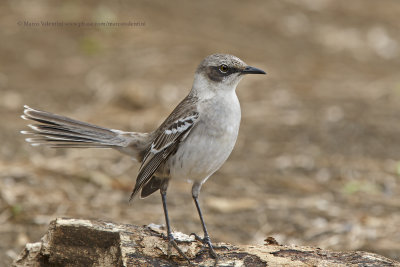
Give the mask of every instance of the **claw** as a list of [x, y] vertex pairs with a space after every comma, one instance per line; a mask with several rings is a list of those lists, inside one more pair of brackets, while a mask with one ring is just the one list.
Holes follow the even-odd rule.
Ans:
[[175, 248], [178, 253], [187, 261], [189, 265], [192, 265], [190, 260], [185, 254], [179, 247], [176, 242], [175, 239], [172, 234], [167, 235], [169, 236], [162, 235], [163, 237], [164, 238], [168, 240], [168, 250], [167, 255], [168, 253], [168, 258], [172, 257], [171, 256], [171, 245]]
[[190, 236], [194, 236], [195, 240], [199, 241], [203, 243], [203, 247], [202, 250], [204, 250], [205, 246], [207, 246], [210, 254], [217, 262], [218, 260], [218, 256], [214, 249], [214, 246], [212, 244], [209, 236], [204, 236], [206, 237], [202, 238], [195, 233], [191, 233]]
[[203, 242], [203, 238], [202, 238], [198, 235], [196, 233], [192, 233], [188, 236], [194, 236], [195, 240], [202, 242]]
[[203, 243], [207, 244], [208, 246], [210, 255], [212, 255], [216, 260], [217, 262], [218, 260], [218, 256], [214, 249], [214, 248], [209, 237], [210, 236], [207, 236], [203, 238]]

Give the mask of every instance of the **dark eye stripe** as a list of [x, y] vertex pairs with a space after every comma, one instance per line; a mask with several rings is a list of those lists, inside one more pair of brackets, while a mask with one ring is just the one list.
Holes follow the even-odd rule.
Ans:
[[219, 65], [218, 67], [214, 67], [216, 70], [220, 72], [223, 76], [227, 76], [233, 73], [234, 73], [241, 71], [237, 68], [231, 67], [227, 67], [227, 71], [225, 72], [221, 72], [219, 68], [220, 68]]
[[240, 69], [236, 68], [228, 67], [228, 71], [225, 73], [221, 72], [219, 68], [220, 68], [220, 64], [219, 66], [211, 66], [207, 68], [206, 72], [209, 78], [213, 81], [219, 82], [222, 81], [223, 77], [225, 77], [237, 72], [240, 72]]

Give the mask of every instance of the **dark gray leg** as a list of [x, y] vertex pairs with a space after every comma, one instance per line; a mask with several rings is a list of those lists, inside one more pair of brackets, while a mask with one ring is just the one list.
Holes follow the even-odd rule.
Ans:
[[168, 247], [168, 256], [170, 256], [170, 247], [171, 245], [177, 250], [179, 254], [189, 262], [189, 264], [191, 264], [189, 259], [178, 246], [174, 239], [174, 238], [171, 231], [169, 219], [167, 206], [166, 199], [166, 193], [168, 185], [168, 182], [164, 182], [160, 189], [160, 191], [162, 199], [163, 206], [165, 218], [167, 229]]
[[198, 201], [198, 197], [200, 192], [201, 186], [201, 184], [196, 182], [193, 184], [192, 191], [192, 196], [194, 200], [197, 209], [201, 222], [204, 234], [204, 238], [202, 239], [195, 235], [196, 239], [200, 239], [203, 243], [208, 245], [210, 254], [216, 259], [218, 259], [218, 256], [215, 251], [212, 245], [207, 229], [205, 224], [200, 206]]

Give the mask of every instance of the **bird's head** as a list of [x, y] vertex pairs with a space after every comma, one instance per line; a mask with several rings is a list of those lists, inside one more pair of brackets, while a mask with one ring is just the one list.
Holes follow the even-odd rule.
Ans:
[[236, 87], [245, 74], [266, 74], [263, 70], [249, 66], [240, 59], [235, 56], [226, 54], [214, 54], [207, 57], [201, 62], [196, 71], [195, 78], [194, 87], [200, 86], [204, 88], [208, 88], [212, 90], [224, 91], [228, 90], [229, 91], [235, 90]]

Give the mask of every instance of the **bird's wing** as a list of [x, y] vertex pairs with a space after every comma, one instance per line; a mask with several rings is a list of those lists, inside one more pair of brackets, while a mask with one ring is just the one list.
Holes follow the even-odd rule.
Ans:
[[176, 108], [160, 127], [156, 131], [155, 138], [148, 150], [146, 152], [138, 174], [135, 187], [130, 197], [130, 200], [148, 183], [161, 164], [167, 160], [169, 156], [175, 153], [178, 148], [180, 142], [186, 138], [196, 123], [199, 116], [199, 114], [196, 110], [193, 104], [193, 99], [185, 98]]

